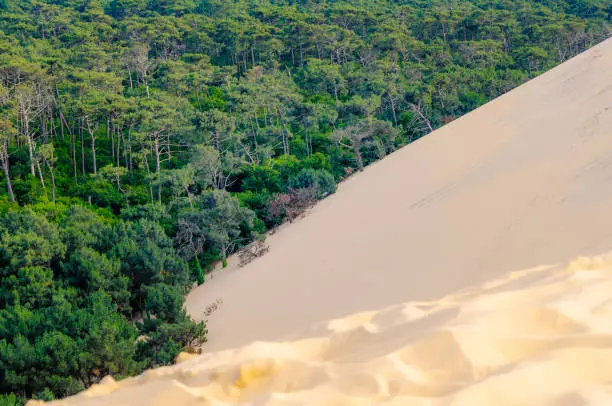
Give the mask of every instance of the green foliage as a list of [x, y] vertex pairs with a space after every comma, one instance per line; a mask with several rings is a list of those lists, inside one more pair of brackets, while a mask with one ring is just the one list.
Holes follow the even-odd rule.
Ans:
[[248, 192], [277, 192], [281, 190], [281, 183], [279, 171], [268, 165], [249, 165], [244, 168], [242, 175], [243, 176], [241, 189]]
[[0, 404], [21, 404], [28, 398], [48, 399], [70, 395], [97, 382], [105, 375], [128, 376], [146, 367], [170, 363], [179, 351], [205, 341], [206, 324], [193, 322], [182, 310], [183, 296], [194, 281], [204, 283], [205, 271], [286, 218], [291, 221], [317, 200], [335, 191], [337, 181], [517, 86], [609, 36], [612, 5], [602, 0], [465, 0], [281, 2], [198, 0], [0, 1], [0, 169], [2, 174], [0, 203]]
[[207, 192], [200, 195], [196, 202], [196, 210], [189, 210], [179, 214], [179, 228], [177, 232], [176, 243], [180, 252], [185, 259], [189, 260], [205, 251], [212, 251], [219, 252], [222, 260], [226, 259], [235, 249], [251, 239], [254, 226], [254, 213], [247, 208], [242, 206], [238, 200], [225, 191], [218, 190], [211, 192]]
[[179, 286], [185, 286], [189, 280], [189, 271], [186, 263], [176, 255], [172, 241], [166, 234], [159, 224], [150, 220], [142, 219], [132, 223], [122, 223], [116, 228], [117, 236], [116, 243], [112, 251], [112, 255], [120, 260], [121, 272], [129, 278], [129, 287], [132, 297], [132, 306], [135, 311], [142, 311], [147, 286], [159, 283], [175, 284]]
[[181, 350], [187, 348], [191, 349], [205, 342], [206, 328], [204, 322], [196, 323], [192, 322], [186, 314], [183, 308], [183, 294], [177, 287], [164, 284], [159, 284], [150, 287], [147, 292], [144, 317], [140, 327], [146, 338], [140, 342], [138, 349], [138, 357], [145, 360], [147, 367], [151, 367], [171, 363]]
[[[249, 190], [241, 193], [237, 193], [236, 196], [243, 206], [247, 207], [255, 213], [254, 226], [256, 232], [262, 233], [266, 231], [266, 227], [271, 227], [273, 223], [268, 223], [268, 205], [272, 195], [265, 190], [258, 193]], [[261, 223], [264, 223], [264, 229], [261, 228]]]
[[[149, 351], [144, 353], [136, 338], [151, 331], [137, 328], [132, 318], [136, 311], [145, 310], [166, 323], [177, 323], [173, 330], [164, 325], [152, 330], [156, 337], [163, 337], [168, 354], [184, 349], [188, 345], [205, 340], [205, 330], [202, 324], [192, 322], [182, 308], [184, 290], [189, 282], [185, 263], [176, 255], [171, 240], [153, 220], [137, 220], [133, 222], [111, 221], [82, 206], [63, 207], [56, 205], [52, 207], [35, 206], [40, 214], [29, 208], [8, 210], [0, 223], [0, 273], [3, 279], [0, 292], [0, 390], [4, 393], [13, 393], [44, 399], [67, 396], [83, 389], [109, 374], [119, 378], [140, 372], [143, 368], [158, 362], [158, 356]], [[6, 396], [6, 402], [15, 400]]]
[[0, 406], [21, 406], [25, 403], [22, 398], [17, 397], [14, 393], [9, 393], [11, 394], [6, 394], [0, 395]]
[[50, 223], [43, 217], [35, 215], [32, 210], [22, 210], [10, 211], [0, 222], [0, 265], [3, 269], [3, 275], [6, 276], [22, 267], [39, 265], [44, 266], [49, 266], [54, 262], [62, 258], [67, 249], [61, 240], [58, 227], [54, 224]]
[[146, 8], [146, 0], [111, 0], [108, 4], [106, 11], [108, 14], [116, 18], [123, 18], [129, 16], [137, 15], [144, 12]]
[[315, 187], [317, 197], [321, 198], [336, 191], [336, 184], [332, 174], [323, 169], [319, 169], [317, 170], [309, 168], [305, 168], [295, 176], [289, 179], [289, 186], [294, 189]]

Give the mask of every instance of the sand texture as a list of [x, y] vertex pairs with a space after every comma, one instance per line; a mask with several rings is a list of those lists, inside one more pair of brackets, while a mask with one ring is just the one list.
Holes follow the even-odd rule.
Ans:
[[255, 342], [242, 348], [202, 355], [173, 366], [150, 371], [138, 377], [118, 382], [109, 379], [72, 398], [51, 403], [55, 405], [112, 405], [117, 406], [162, 405], [353, 406], [550, 406], [608, 406], [612, 404], [612, 267], [612, 255], [591, 258], [579, 258], [566, 267], [541, 267], [514, 273], [472, 288], [462, 290], [434, 301], [414, 301], [376, 311], [360, 313], [316, 326], [302, 333], [303, 338], [284, 342]]
[[343, 183], [337, 193], [319, 203], [307, 217], [280, 230], [268, 239], [269, 253], [242, 268], [229, 267], [195, 290], [186, 298], [189, 314], [201, 320], [205, 307], [220, 298], [224, 302], [209, 318], [209, 341], [203, 351], [213, 351], [245, 345], [255, 340], [279, 340], [319, 322], [370, 309], [376, 309], [408, 301], [430, 300], [535, 264], [564, 263], [580, 255], [596, 255], [612, 248], [612, 40], [607, 41], [389, 156]]

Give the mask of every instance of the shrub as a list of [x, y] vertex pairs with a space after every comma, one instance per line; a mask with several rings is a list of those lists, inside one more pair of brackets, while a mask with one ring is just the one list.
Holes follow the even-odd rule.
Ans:
[[313, 188], [317, 199], [324, 197], [329, 194], [334, 193], [336, 189], [336, 185], [334, 177], [328, 171], [321, 169], [317, 170], [309, 168], [305, 168], [296, 176], [291, 178], [289, 182], [289, 187], [293, 189], [302, 189]]

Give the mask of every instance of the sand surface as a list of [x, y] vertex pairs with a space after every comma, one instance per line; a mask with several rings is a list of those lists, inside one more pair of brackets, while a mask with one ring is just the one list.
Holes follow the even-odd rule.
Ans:
[[335, 406], [610, 406], [612, 402], [612, 256], [577, 259], [566, 267], [540, 267], [514, 273], [443, 297], [434, 301], [414, 301], [376, 311], [364, 312], [318, 325], [301, 334], [302, 339], [280, 342], [256, 342], [242, 348], [201, 355], [174, 366], [149, 371], [138, 377], [116, 382], [109, 378], [77, 396], [53, 403], [58, 406], [221, 405], [294, 406], [302, 405]]
[[223, 303], [209, 318], [209, 341], [203, 351], [213, 351], [244, 345], [255, 340], [281, 340], [318, 322], [408, 301], [430, 300], [535, 264], [563, 263], [579, 255], [594, 255], [612, 248], [612, 40], [607, 41], [397, 152], [343, 183], [336, 194], [319, 203], [306, 218], [282, 229], [268, 239], [269, 253], [243, 268], [231, 267], [216, 274], [214, 278], [190, 293], [186, 306], [191, 315], [201, 319], [206, 306], [222, 297]]

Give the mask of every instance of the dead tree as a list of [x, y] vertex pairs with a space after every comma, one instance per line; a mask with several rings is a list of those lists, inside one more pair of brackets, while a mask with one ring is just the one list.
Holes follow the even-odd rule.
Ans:
[[312, 207], [316, 201], [316, 187], [310, 187], [306, 188], [290, 189], [288, 193], [279, 194], [270, 202], [268, 210], [270, 214], [273, 218], [280, 219], [286, 218], [290, 223]]
[[239, 259], [240, 261], [239, 266], [242, 267], [265, 254], [269, 251], [269, 246], [264, 243], [264, 241], [258, 240], [242, 248], [238, 253]]
[[4, 173], [7, 190], [11, 202], [15, 202], [15, 198], [10, 177], [9, 161], [8, 150], [8, 138], [6, 134], [0, 134], [0, 163], [2, 167]]
[[435, 131], [428, 117], [429, 113], [427, 107], [422, 103], [417, 104], [419, 105], [414, 104], [410, 104], [411, 109], [415, 115], [421, 123], [423, 125], [428, 129], [427, 133]]

